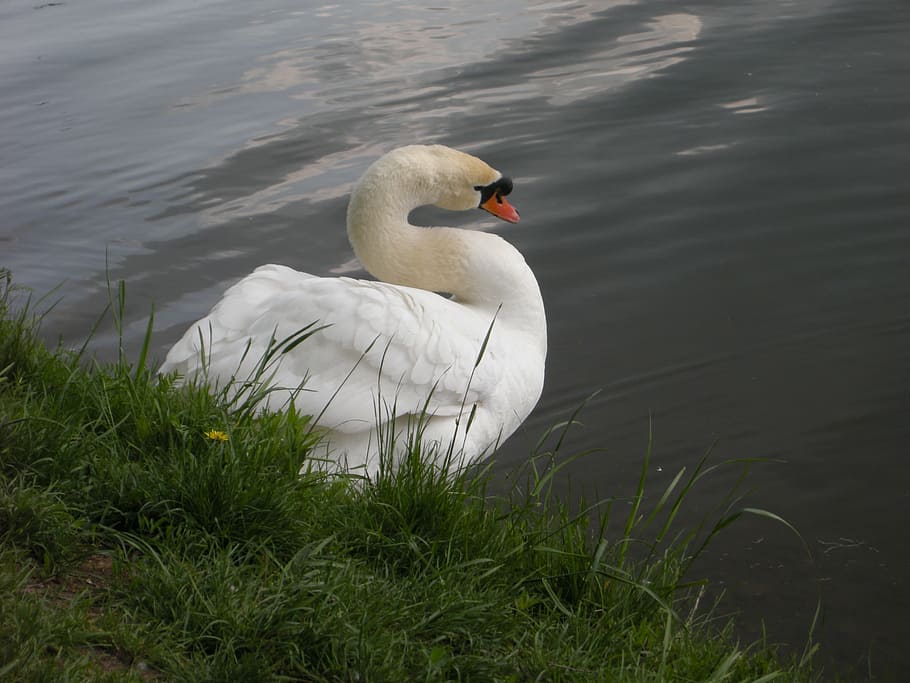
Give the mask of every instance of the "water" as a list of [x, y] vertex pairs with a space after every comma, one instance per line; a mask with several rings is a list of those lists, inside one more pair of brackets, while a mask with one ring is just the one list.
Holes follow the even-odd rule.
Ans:
[[[714, 444], [714, 460], [759, 456], [774, 459], [751, 470], [745, 503], [773, 510], [798, 527], [813, 556], [783, 527], [757, 518], [732, 526], [697, 567], [726, 590], [725, 611], [740, 611], [744, 639], [758, 637], [763, 619], [770, 639], [801, 648], [820, 601], [822, 660], [855, 676], [887, 677], [903, 669], [910, 592], [906, 587], [910, 420], [910, 188], [909, 6], [901, 0], [712, 3], [630, 2], [441, 2], [431, 8], [403, 2], [311, 3], [271, 0], [256, 3], [104, 0], [56, 4], [14, 0], [0, 7], [0, 260], [21, 284], [65, 296], [45, 323], [47, 335], [74, 342], [87, 333], [106, 300], [106, 277], [127, 280], [126, 344], [135, 349], [153, 301], [156, 312], [154, 351], [159, 355], [238, 278], [260, 263], [279, 262], [318, 274], [356, 272], [342, 227], [347, 193], [363, 168], [385, 150], [411, 142], [440, 142], [477, 153], [516, 180], [514, 199], [524, 220], [513, 227], [470, 216], [421, 209], [418, 220], [494, 228], [518, 246], [538, 275], [550, 315], [550, 352], [546, 387], [538, 409], [499, 455], [498, 472], [514, 469], [546, 427], [567, 415], [598, 388], [567, 450], [606, 449], [567, 468], [574, 487], [621, 495], [633, 489], [651, 425], [655, 437], [649, 489], [654, 495]], [[725, 468], [704, 482], [689, 518], [695, 520], [733, 486], [738, 472]], [[100, 358], [116, 354], [117, 336], [104, 329], [92, 344]]]

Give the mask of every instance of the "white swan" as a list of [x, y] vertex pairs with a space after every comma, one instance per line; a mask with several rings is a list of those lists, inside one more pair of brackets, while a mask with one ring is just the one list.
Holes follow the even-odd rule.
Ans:
[[378, 469], [377, 441], [395, 432], [400, 451], [422, 414], [421, 443], [442, 453], [454, 443], [454, 453], [465, 463], [489, 453], [521, 424], [539, 399], [543, 385], [547, 338], [544, 306], [537, 281], [519, 251], [496, 235], [454, 228], [418, 228], [407, 221], [410, 210], [427, 203], [451, 210], [482, 208], [507, 221], [518, 222], [518, 214], [503, 197], [512, 190], [512, 182], [478, 158], [439, 145], [402, 147], [385, 155], [371, 165], [353, 191], [347, 213], [348, 237], [362, 265], [381, 282], [308, 275], [280, 265], [264, 265], [230, 288], [207, 316], [193, 325], [170, 350], [159, 373], [175, 372], [189, 379], [201, 376], [220, 386], [248, 378], [273, 339], [281, 340], [315, 321], [325, 327], [274, 360], [267, 379], [272, 390], [261, 405], [277, 409], [293, 398], [298, 413], [319, 415], [317, 425], [325, 430], [327, 456], [345, 466], [364, 467], [369, 475]]

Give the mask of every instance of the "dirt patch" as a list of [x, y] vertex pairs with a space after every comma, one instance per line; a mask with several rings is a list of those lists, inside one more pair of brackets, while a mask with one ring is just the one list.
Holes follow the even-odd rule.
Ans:
[[[69, 571], [45, 578], [37, 578], [33, 575], [22, 588], [23, 593], [42, 596], [53, 608], [66, 609], [76, 597], [88, 593], [91, 598], [102, 598], [115, 582], [122, 581], [126, 574], [123, 569], [115, 570], [113, 558], [109, 555], [97, 553], [85, 558]], [[151, 666], [144, 662], [136, 662], [133, 656], [127, 652], [114, 648], [84, 646], [78, 649], [101, 671], [110, 673], [132, 671], [144, 680], [155, 680], [160, 676]], [[95, 600], [91, 599], [88, 608], [88, 614], [92, 622], [102, 617], [102, 609], [95, 604]]]
[[112, 673], [132, 671], [144, 680], [150, 681], [157, 680], [161, 675], [145, 662], [135, 662], [129, 654], [118, 650], [114, 651], [97, 648], [82, 648], [81, 652], [86, 655], [99, 670], [106, 673]]
[[44, 593], [53, 603], [70, 601], [77, 595], [87, 590], [99, 593], [106, 592], [114, 580], [114, 561], [110, 556], [102, 554], [93, 554], [84, 559], [73, 569], [65, 573], [61, 573], [44, 579], [32, 577], [23, 588], [24, 592], [30, 594]]

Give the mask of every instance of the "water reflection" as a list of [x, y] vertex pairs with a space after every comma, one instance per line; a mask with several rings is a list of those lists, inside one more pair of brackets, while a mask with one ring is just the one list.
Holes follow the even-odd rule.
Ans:
[[735, 114], [751, 114], [765, 111], [768, 107], [762, 104], [759, 97], [754, 96], [748, 98], [726, 103], [721, 103], [721, 107], [730, 111]]
[[649, 76], [680, 62], [694, 48], [686, 43], [696, 40], [701, 31], [701, 22], [697, 16], [686, 14], [661, 15], [648, 22], [644, 31], [618, 36], [610, 48], [586, 55], [583, 63], [573, 63], [536, 71], [532, 76], [537, 87], [547, 98], [550, 103], [557, 106], [570, 104], [589, 97], [602, 95], [606, 91]]
[[[273, 171], [266, 185], [247, 184], [254, 192], [224, 196], [223, 187], [217, 185], [218, 201], [199, 188], [212, 184], [197, 176], [189, 199], [155, 217], [157, 221], [184, 211], [199, 212], [200, 229], [275, 210], [304, 199], [319, 201], [346, 196], [359, 169], [391, 146], [383, 128], [393, 120], [395, 140], [433, 141], [441, 127], [454, 116], [467, 116], [485, 104], [501, 109], [543, 96], [550, 105], [565, 106], [654, 74], [682, 61], [702, 29], [698, 17], [685, 14], [660, 15], [646, 22], [643, 30], [617, 36], [614, 47], [593, 53], [587, 51], [555, 68], [529, 69], [527, 77], [483, 87], [484, 80], [464, 79], [456, 92], [444, 84], [451, 77], [444, 73], [439, 86], [432, 83], [433, 67], [444, 65], [450, 70], [461, 62], [474, 63], [489, 59], [509, 59], [511, 41], [533, 31], [535, 41], [542, 41], [562, 29], [590, 21], [604, 22], [605, 10], [627, 3], [618, 2], [600, 7], [596, 17], [592, 5], [561, 6], [541, 4], [536, 9], [541, 13], [523, 12], [506, 23], [477, 19], [477, 6], [469, 5], [446, 9], [446, 24], [427, 23], [434, 13], [423, 12], [426, 17], [401, 21], [402, 12], [368, 4], [358, 6], [365, 16], [355, 16], [354, 9], [325, 6], [316, 14], [343, 23], [350, 31], [343, 37], [330, 33], [300, 48], [282, 50], [260, 58], [263, 65], [246, 71], [239, 85], [215, 89], [191, 102], [194, 106], [211, 105], [221, 98], [260, 92], [291, 91], [294, 98], [308, 98], [329, 106], [340, 89], [360, 102], [364, 111], [345, 133], [344, 149], [333, 149], [320, 156], [296, 155], [297, 167], [276, 176]], [[320, 119], [313, 116], [278, 121], [281, 130], [249, 140], [214, 166], [250, 168], [247, 151], [263, 147], [261, 156], [273, 163], [278, 148], [290, 149], [302, 138], [311, 138]], [[390, 100], [387, 82], [409, 84], [402, 97]], [[469, 150], [485, 145], [481, 138]], [[377, 98], [385, 101], [368, 105]]]
[[[313, 11], [293, 13], [281, 30], [290, 34], [298, 33], [300, 46], [278, 50], [258, 57], [257, 66], [244, 70], [239, 83], [221, 85], [198, 95], [183, 99], [174, 106], [182, 108], [210, 105], [229, 97], [262, 93], [288, 92], [292, 98], [318, 100], [322, 105], [354, 101], [363, 102], [378, 96], [387, 96], [391, 84], [410, 84], [419, 75], [424, 77], [435, 70], [448, 70], [494, 58], [509, 42], [526, 37], [544, 28], [551, 30], [591, 18], [594, 2], [566, 6], [561, 3], [525, 3], [504, 1], [494, 7], [487, 2], [467, 2], [429, 8], [408, 3], [360, 2], [341, 5], [325, 5]], [[601, 3], [600, 10], [623, 3]]]

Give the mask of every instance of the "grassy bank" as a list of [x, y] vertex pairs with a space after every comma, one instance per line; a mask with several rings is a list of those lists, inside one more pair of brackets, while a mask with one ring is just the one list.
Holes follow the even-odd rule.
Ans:
[[[426, 468], [417, 457], [368, 486], [353, 477], [298, 473], [312, 443], [305, 418], [291, 414], [258, 416], [231, 410], [204, 391], [178, 391], [150, 374], [142, 359], [99, 367], [71, 352], [46, 350], [28, 313], [15, 313], [6, 288], [0, 304], [0, 680], [100, 680], [585, 681], [811, 680], [807, 666], [782, 665], [765, 646], [736, 644], [730, 624], [717, 623], [696, 599], [700, 586], [681, 586], [681, 579], [700, 542], [694, 535], [678, 535], [671, 522], [703, 470], [677, 478], [664, 495], [639, 496], [614, 507], [605, 502], [575, 516], [549, 495], [553, 461], [546, 453], [535, 457], [507, 499], [487, 496], [485, 472], [446, 474]], [[612, 514], [624, 510], [619, 533], [603, 534]], [[716, 520], [719, 528], [736, 516], [735, 511]]]

